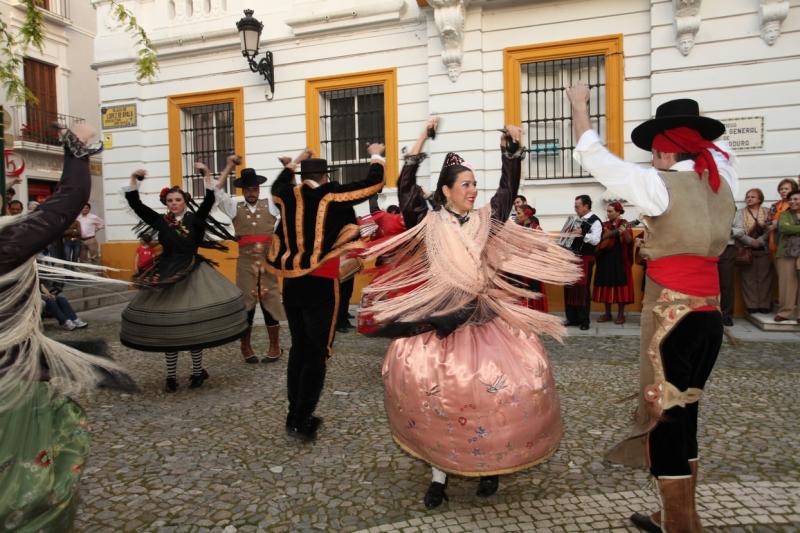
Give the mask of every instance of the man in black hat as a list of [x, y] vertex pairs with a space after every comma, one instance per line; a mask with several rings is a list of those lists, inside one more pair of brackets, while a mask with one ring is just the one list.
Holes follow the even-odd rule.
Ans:
[[260, 362], [251, 345], [252, 326], [257, 304], [261, 307], [269, 339], [268, 352], [259, 360], [264, 363], [277, 361], [281, 354], [279, 337], [280, 331], [279, 320], [286, 320], [276, 275], [267, 269], [266, 253], [273, 236], [279, 213], [270, 200], [260, 199], [260, 186], [268, 180], [263, 176], [257, 175], [253, 168], [241, 169], [240, 177], [233, 182], [234, 186], [243, 190], [244, 202], [239, 202], [225, 192], [225, 183], [228, 176], [241, 162], [241, 157], [234, 154], [228, 157], [215, 188], [216, 206], [231, 220], [238, 238], [239, 256], [237, 260], [236, 283], [243, 294], [250, 326], [241, 340], [241, 352], [245, 362], [251, 364]]
[[289, 406], [286, 427], [289, 434], [307, 440], [314, 439], [321, 420], [313, 415], [323, 388], [326, 369], [326, 359], [330, 357], [339, 305], [347, 305], [339, 299], [339, 256], [359, 245], [352, 239], [359, 234], [359, 226], [351, 223], [352, 207], [380, 191], [384, 184], [384, 144], [372, 144], [366, 149], [372, 159], [365, 180], [344, 184], [329, 180], [331, 170], [325, 159], [307, 158], [300, 162], [301, 183], [295, 184], [296, 163], [286, 162], [286, 166], [272, 186], [272, 195], [282, 214], [268, 256], [271, 267], [283, 275], [283, 300], [290, 328], [292, 343], [289, 355], [287, 383]]
[[630, 518], [636, 526], [647, 531], [693, 532], [702, 530], [695, 503], [698, 462], [697, 428], [698, 402], [721, 346], [723, 332], [717, 259], [726, 246], [735, 212], [734, 197], [737, 179], [729, 149], [713, 142], [726, 130], [721, 122], [700, 115], [697, 101], [686, 99], [673, 100], [658, 106], [655, 117], [632, 130], [633, 144], [652, 153], [652, 169], [619, 160], [604, 147], [590, 125], [588, 110], [589, 88], [582, 83], [567, 90], [576, 138], [575, 159], [607, 188], [640, 208], [648, 235], [639, 252], [648, 260], [647, 279], [641, 318], [639, 403], [630, 435], [606, 454], [611, 461], [634, 466], [648, 466], [658, 485], [662, 507], [651, 515], [636, 513]]

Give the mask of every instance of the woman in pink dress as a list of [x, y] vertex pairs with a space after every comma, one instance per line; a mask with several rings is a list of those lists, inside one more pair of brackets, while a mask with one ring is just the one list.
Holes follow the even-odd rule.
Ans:
[[431, 119], [407, 158], [398, 183], [400, 206], [408, 230], [368, 250], [367, 256], [383, 256], [391, 267], [367, 287], [364, 312], [374, 313], [375, 335], [393, 337], [381, 372], [385, 387], [385, 406], [394, 439], [405, 451], [431, 464], [434, 476], [423, 501], [431, 509], [446, 499], [447, 473], [480, 478], [478, 496], [490, 496], [498, 489], [498, 475], [514, 472], [546, 460], [558, 447], [563, 431], [559, 403], [548, 358], [536, 334], [545, 333], [558, 337], [564, 331], [558, 319], [522, 305], [522, 298], [536, 298], [536, 294], [513, 283], [509, 275], [533, 275], [543, 282], [561, 284], [573, 282], [580, 274], [572, 254], [542, 232], [506, 223], [519, 185], [522, 153], [520, 128], [508, 125], [502, 139], [502, 174], [496, 194], [484, 208], [473, 210], [477, 189], [474, 174], [457, 154], [447, 154], [430, 210], [416, 179], [417, 168], [424, 155], [420, 152], [429, 130], [435, 128], [437, 119]]

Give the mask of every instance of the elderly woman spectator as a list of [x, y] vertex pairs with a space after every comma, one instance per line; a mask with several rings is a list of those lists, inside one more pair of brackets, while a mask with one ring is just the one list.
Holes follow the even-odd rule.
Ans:
[[781, 322], [794, 319], [800, 322], [800, 312], [798, 312], [798, 300], [800, 289], [800, 191], [796, 190], [789, 195], [788, 202], [789, 208], [782, 213], [778, 222], [778, 239], [776, 257], [776, 268], [778, 272], [779, 284], [779, 308], [774, 318], [775, 322]]
[[777, 190], [781, 198], [772, 205], [769, 212], [770, 216], [771, 228], [769, 239], [769, 249], [772, 254], [776, 254], [778, 245], [777, 242], [777, 229], [780, 218], [783, 212], [789, 208], [789, 196], [795, 192], [800, 190], [797, 183], [791, 179], [787, 178], [780, 181], [778, 185]]
[[739, 248], [737, 256], [740, 260], [736, 262], [740, 268], [743, 298], [748, 313], [769, 313], [771, 309], [772, 297], [772, 266], [768, 246], [770, 223], [769, 210], [762, 206], [764, 199], [764, 193], [759, 189], [755, 188], [747, 191], [745, 197], [745, 206], [737, 211], [733, 224], [733, 235]]

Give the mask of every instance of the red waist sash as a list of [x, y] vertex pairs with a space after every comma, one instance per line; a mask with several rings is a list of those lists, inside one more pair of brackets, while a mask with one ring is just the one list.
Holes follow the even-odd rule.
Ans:
[[272, 235], [249, 235], [245, 236], [241, 236], [238, 242], [239, 246], [243, 246], [251, 244], [262, 243], [269, 243], [272, 239]]
[[339, 276], [340, 260], [339, 256], [326, 261], [316, 269], [308, 274], [312, 276], [333, 279], [337, 279]]
[[702, 297], [711, 297], [720, 295], [720, 291], [718, 267], [718, 257], [708, 257], [684, 255], [678, 255], [647, 261], [647, 275], [662, 286], [691, 296]]

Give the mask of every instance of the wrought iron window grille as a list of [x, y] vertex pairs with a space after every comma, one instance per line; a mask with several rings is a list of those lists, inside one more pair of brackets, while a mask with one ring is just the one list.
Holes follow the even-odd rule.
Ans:
[[592, 126], [599, 132], [602, 140], [606, 137], [605, 72], [605, 57], [601, 55], [526, 63], [522, 65], [522, 87], [521, 96], [522, 126], [529, 141], [526, 180], [542, 180], [590, 177], [572, 157], [577, 140], [573, 133], [570, 107], [565, 90], [581, 79], [591, 88], [589, 111]]
[[[232, 102], [188, 107], [182, 109], [181, 145], [182, 149], [182, 180], [184, 189], [194, 197], [201, 197], [205, 195], [203, 176], [194, 170], [194, 162], [202, 162], [207, 166], [214, 177], [218, 178], [226, 163], [227, 156], [234, 152], [234, 111]], [[224, 189], [230, 194], [234, 193], [233, 176], [229, 176]]]
[[340, 168], [330, 177], [342, 183], [349, 183], [365, 178], [370, 162], [367, 146], [372, 143], [385, 143], [384, 97], [383, 86], [369, 86], [351, 89], [340, 89], [321, 93], [320, 135], [320, 147], [321, 157], [328, 159], [329, 165]]

